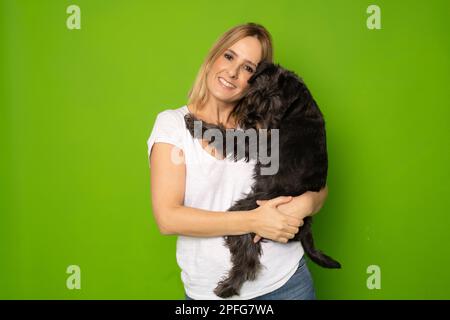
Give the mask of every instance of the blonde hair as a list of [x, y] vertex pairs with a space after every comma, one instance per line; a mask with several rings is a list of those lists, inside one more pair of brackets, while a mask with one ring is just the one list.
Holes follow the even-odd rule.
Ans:
[[205, 104], [208, 97], [208, 93], [206, 83], [206, 77], [216, 59], [227, 49], [239, 40], [248, 36], [254, 36], [260, 41], [262, 48], [262, 55], [261, 62], [264, 61], [273, 62], [273, 52], [272, 39], [270, 33], [261, 25], [254, 23], [248, 23], [236, 26], [225, 32], [213, 45], [200, 68], [194, 83], [188, 94], [188, 104], [193, 105], [195, 109], [201, 109]]

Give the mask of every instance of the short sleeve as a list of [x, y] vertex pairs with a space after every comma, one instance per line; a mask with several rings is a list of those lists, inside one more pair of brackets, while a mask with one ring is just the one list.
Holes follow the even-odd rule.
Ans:
[[163, 142], [172, 144], [176, 146], [181, 149], [183, 149], [183, 145], [182, 132], [183, 128], [180, 126], [180, 122], [171, 112], [173, 110], [167, 110], [158, 114], [155, 120], [151, 134], [147, 141], [148, 151], [148, 157], [150, 157], [151, 150], [155, 142]]

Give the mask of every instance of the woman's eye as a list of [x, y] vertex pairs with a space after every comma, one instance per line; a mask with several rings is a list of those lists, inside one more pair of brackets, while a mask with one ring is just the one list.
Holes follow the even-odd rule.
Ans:
[[250, 71], [248, 72], [253, 73], [254, 72], [253, 68], [252, 68], [248, 66], [245, 67], [247, 67], [247, 71]]
[[[230, 54], [226, 53], [225, 52], [224, 56], [227, 60], [231, 60], [233, 58]], [[245, 66], [246, 70], [251, 73], [255, 72], [254, 71], [253, 68], [252, 68], [249, 66]]]

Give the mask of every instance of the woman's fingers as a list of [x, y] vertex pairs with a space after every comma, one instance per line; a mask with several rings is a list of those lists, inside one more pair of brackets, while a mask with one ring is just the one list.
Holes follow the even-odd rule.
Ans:
[[292, 200], [292, 196], [281, 196], [273, 199], [267, 200], [267, 204], [271, 207], [275, 207], [274, 208], [281, 204], [286, 203]]
[[261, 227], [259, 231], [263, 235], [256, 234], [252, 241], [256, 243], [264, 237], [279, 242], [286, 243], [296, 235], [299, 231], [299, 227], [303, 225], [303, 219], [293, 216], [284, 214], [277, 210], [277, 206], [287, 203], [294, 198], [291, 196], [280, 196], [269, 200], [256, 200], [256, 202], [260, 208], [256, 209], [261, 213]]
[[302, 226], [304, 223], [305, 222], [301, 219], [290, 215], [286, 215], [287, 219], [287, 224], [291, 226], [298, 227]]
[[299, 229], [298, 227], [289, 226], [286, 228], [286, 232], [291, 233], [289, 234], [294, 234], [294, 235], [298, 233]]
[[[291, 199], [292, 201], [292, 196], [281, 196], [268, 200], [256, 200], [256, 203], [260, 206], [266, 204], [269, 200], [272, 203], [273, 200], [280, 201], [282, 202], [276, 202], [275, 206], [277, 206], [284, 203], [289, 202]], [[285, 200], [287, 201], [284, 201]]]
[[261, 237], [258, 235], [257, 234], [254, 238], [253, 242], [256, 243], [261, 240]]
[[[287, 240], [294, 238], [296, 234], [297, 234], [299, 230], [298, 228], [290, 227], [291, 228], [287, 231], [289, 232], [285, 232], [280, 236], [278, 241], [280, 242], [284, 242], [285, 243], [289, 241]], [[262, 239], [262, 237], [258, 235], [256, 235], [253, 240], [254, 243], [256, 243]]]
[[286, 232], [280, 237], [287, 239], [291, 239], [295, 237], [295, 234], [290, 232]]
[[278, 242], [285, 243], [286, 243], [290, 240], [289, 239], [288, 237], [283, 237], [279, 238]]
[[263, 205], [269, 200], [257, 200], [256, 202], [258, 205], [259, 206]]

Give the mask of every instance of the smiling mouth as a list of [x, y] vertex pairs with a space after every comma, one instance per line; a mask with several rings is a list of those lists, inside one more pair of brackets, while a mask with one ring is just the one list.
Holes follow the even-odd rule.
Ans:
[[229, 89], [233, 89], [237, 87], [232, 84], [228, 82], [224, 79], [220, 77], [218, 77], [218, 80], [222, 86], [227, 88]]

